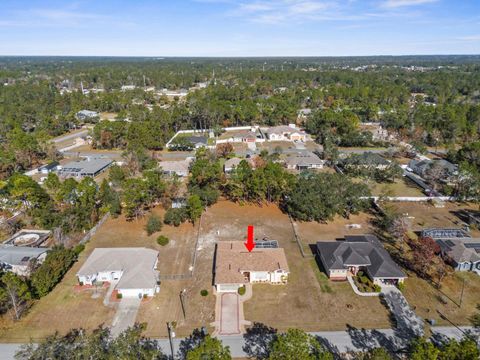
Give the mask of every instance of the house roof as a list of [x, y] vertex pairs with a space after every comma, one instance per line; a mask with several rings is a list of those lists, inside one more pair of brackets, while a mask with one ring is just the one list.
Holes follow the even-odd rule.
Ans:
[[295, 166], [301, 166], [322, 165], [324, 161], [320, 159], [317, 155], [310, 151], [302, 151], [287, 156], [285, 162], [290, 165]]
[[453, 239], [437, 239], [436, 241], [444, 253], [445, 253], [458, 264], [461, 263], [470, 262], [474, 263], [480, 261], [480, 239], [464, 238], [465, 239], [455, 238]]
[[49, 248], [31, 247], [16, 246], [2, 245], [0, 248], [0, 263], [12, 265], [27, 265], [30, 260], [38, 258], [41, 255], [49, 250]]
[[188, 137], [185, 138], [191, 143], [194, 144], [202, 144], [206, 145], [207, 143], [207, 138], [204, 136], [190, 136]]
[[98, 274], [99, 272], [118, 271], [122, 271], [123, 273], [116, 288], [123, 289], [153, 288], [157, 283], [158, 273], [154, 268], [157, 261], [158, 251], [145, 248], [96, 248], [88, 258], [77, 273], [77, 276], [89, 276]]
[[345, 236], [345, 241], [317, 242], [317, 249], [323, 264], [327, 270], [339, 270], [347, 268], [349, 266], [365, 266], [371, 277], [394, 278], [404, 278], [406, 276], [397, 264], [393, 261], [376, 236], [372, 235], [357, 235], [355, 236]]
[[304, 132], [299, 129], [284, 125], [280, 125], [280, 126], [271, 127], [266, 130], [267, 134], [273, 134], [294, 133], [305, 134]]
[[242, 272], [261, 271], [272, 272], [278, 270], [289, 271], [286, 257], [283, 248], [255, 248], [249, 253], [241, 241], [222, 241], [217, 243], [215, 267], [215, 284], [237, 284], [246, 282]]
[[449, 161], [443, 159], [425, 160], [416, 160], [414, 159], [409, 162], [409, 167], [422, 173], [426, 171], [431, 167], [435, 165], [441, 167], [446, 173], [451, 174], [455, 173], [458, 169], [458, 166], [449, 162]]
[[90, 174], [94, 174], [108, 166], [113, 163], [113, 160], [106, 158], [91, 158], [93, 159], [88, 159], [70, 162], [64, 165], [59, 169], [59, 173], [72, 173]]
[[80, 115], [88, 117], [95, 117], [99, 115], [98, 112], [89, 110], [82, 110], [77, 112], [77, 116]]
[[231, 169], [229, 168], [237, 167], [243, 159], [236, 157], [229, 159], [226, 162], [225, 160], [224, 167], [227, 169]]
[[188, 158], [184, 160], [174, 161], [163, 161], [159, 162], [159, 166], [161, 167], [163, 171], [168, 172], [173, 172], [177, 173], [182, 172], [186, 172], [188, 173], [190, 166], [191, 163], [193, 159], [192, 158]]
[[346, 164], [351, 165], [386, 165], [390, 164], [390, 162], [380, 155], [376, 153], [370, 152], [372, 151], [368, 151], [360, 154], [354, 154], [349, 157], [350, 158], [345, 159]]

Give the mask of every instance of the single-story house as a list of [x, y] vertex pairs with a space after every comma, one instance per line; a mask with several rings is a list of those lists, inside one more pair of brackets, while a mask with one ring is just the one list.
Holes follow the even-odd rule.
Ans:
[[20, 246], [2, 245], [0, 247], [0, 267], [6, 271], [10, 271], [21, 276], [30, 276], [30, 264], [34, 261], [40, 264], [45, 260], [49, 248]]
[[286, 167], [289, 169], [297, 170], [314, 169], [318, 169], [323, 168], [325, 161], [319, 158], [317, 155], [310, 151], [302, 151], [292, 154], [288, 155], [285, 160]]
[[307, 134], [303, 131], [297, 128], [293, 123], [287, 126], [283, 125], [279, 126], [271, 127], [266, 130], [266, 134], [269, 141], [301, 141], [305, 142], [307, 139]]
[[449, 262], [456, 271], [473, 271], [480, 275], [480, 239], [468, 238], [435, 239], [436, 243], [440, 246], [442, 256]]
[[59, 166], [59, 162], [55, 161], [53, 161], [38, 168], [38, 171], [43, 174], [47, 174], [54, 171], [58, 170]]
[[276, 247], [263, 248], [258, 244], [250, 253], [245, 247], [243, 242], [239, 241], [219, 241], [216, 246], [215, 267], [215, 278], [214, 283], [218, 292], [236, 292], [238, 288], [248, 283], [261, 283], [284, 284], [288, 281], [289, 270], [285, 254], [283, 249]]
[[409, 162], [408, 167], [416, 174], [422, 177], [426, 177], [429, 171], [433, 166], [438, 167], [442, 174], [443, 180], [447, 181], [451, 177], [458, 174], [458, 166], [447, 161], [443, 159], [425, 160], [418, 160], [414, 159]]
[[224, 166], [224, 172], [227, 173], [231, 173], [240, 163], [243, 159], [236, 157], [235, 157], [225, 161]]
[[87, 110], [82, 110], [76, 113], [76, 118], [81, 121], [88, 121], [97, 120], [99, 117], [99, 113], [95, 111]]
[[360, 154], [352, 154], [347, 158], [343, 160], [342, 165], [345, 168], [373, 168], [381, 170], [385, 169], [390, 165], [390, 161], [389, 161], [377, 153], [367, 151]]
[[162, 161], [158, 163], [164, 174], [169, 176], [173, 176], [175, 174], [180, 177], [184, 177], [188, 176], [190, 167], [193, 160], [193, 157], [188, 157], [184, 160], [170, 161]]
[[156, 268], [158, 261], [158, 251], [145, 248], [96, 248], [90, 255], [77, 273], [78, 282], [82, 285], [93, 285], [98, 282], [103, 282], [116, 283], [115, 288], [123, 297], [133, 297], [152, 296], [160, 290], [158, 272]]
[[208, 142], [207, 137], [203, 136], [189, 136], [185, 138], [190, 143], [197, 149], [202, 147], [206, 147]]
[[316, 250], [319, 258], [329, 278], [333, 280], [345, 280], [350, 275], [355, 275], [360, 271], [365, 271], [374, 283], [380, 285], [402, 283], [407, 276], [392, 259], [379, 240], [375, 235], [353, 235], [351, 236], [345, 236], [345, 240], [339, 241], [317, 242]]
[[89, 176], [94, 178], [109, 168], [113, 164], [113, 160], [106, 158], [88, 158], [83, 160], [73, 161], [59, 167], [57, 171], [59, 176], [64, 177], [74, 177], [81, 178]]

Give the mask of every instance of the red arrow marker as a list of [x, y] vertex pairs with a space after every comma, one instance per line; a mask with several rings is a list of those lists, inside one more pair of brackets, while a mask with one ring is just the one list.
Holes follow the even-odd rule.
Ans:
[[253, 240], [254, 228], [252, 225], [249, 225], [248, 228], [248, 233], [247, 240], [244, 244], [248, 251], [251, 252], [254, 248], [256, 244]]

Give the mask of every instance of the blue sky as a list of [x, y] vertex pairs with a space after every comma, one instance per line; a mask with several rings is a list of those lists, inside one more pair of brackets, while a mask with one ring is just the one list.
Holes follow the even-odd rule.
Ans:
[[427, 54], [480, 54], [480, 0], [472, 0], [129, 0], [83, 0], [77, 1], [61, 0], [0, 0], [0, 55], [75, 55], [150, 56], [329, 56]]

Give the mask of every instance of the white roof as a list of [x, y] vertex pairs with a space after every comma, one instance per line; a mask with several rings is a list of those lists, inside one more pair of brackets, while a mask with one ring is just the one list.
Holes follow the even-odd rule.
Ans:
[[156, 285], [158, 272], [154, 268], [156, 264], [158, 255], [158, 251], [145, 248], [96, 248], [89, 257], [77, 273], [77, 276], [89, 276], [98, 274], [99, 272], [122, 271], [123, 273], [116, 287], [120, 289], [152, 288]]

